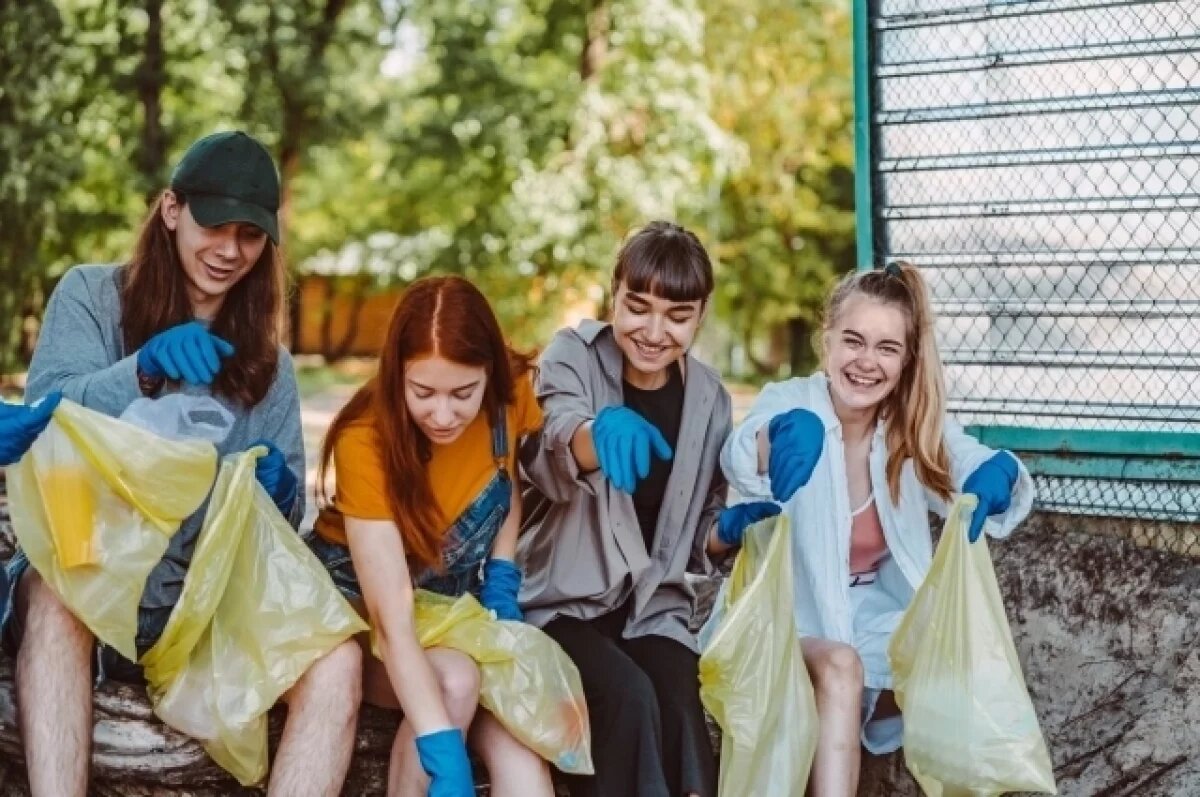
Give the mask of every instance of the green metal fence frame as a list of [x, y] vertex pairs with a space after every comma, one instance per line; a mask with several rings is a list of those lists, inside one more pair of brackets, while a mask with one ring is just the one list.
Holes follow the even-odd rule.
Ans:
[[[1155, 432], [1072, 430], [1011, 426], [968, 426], [967, 431], [989, 446], [1019, 452], [1031, 473], [1042, 476], [1148, 481], [1170, 481], [1200, 483], [1200, 435]], [[870, 0], [853, 0], [852, 19], [854, 78], [855, 201], [857, 266], [860, 271], [875, 267], [874, 160], [874, 129], [872, 123], [872, 62]]]

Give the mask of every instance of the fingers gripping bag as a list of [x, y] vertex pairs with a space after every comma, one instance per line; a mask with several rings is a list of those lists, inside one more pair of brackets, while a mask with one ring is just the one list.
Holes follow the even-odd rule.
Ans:
[[804, 664], [794, 619], [790, 530], [786, 515], [758, 522], [747, 532], [730, 576], [718, 594], [713, 616], [701, 631], [702, 652], [699, 663], [700, 699], [722, 729], [719, 794], [723, 797], [744, 797], [748, 795], [804, 795], [818, 736], [818, 719], [812, 685]]
[[216, 473], [217, 453], [210, 441], [166, 441], [152, 432], [63, 400], [55, 411], [53, 419], [20, 462], [7, 470], [12, 522], [18, 542], [36, 571], [67, 607], [100, 640], [133, 661], [137, 657], [135, 642], [138, 606], [147, 576], [164, 555], [170, 539], [183, 521], [203, 503]]
[[907, 767], [929, 797], [990, 797], [1013, 791], [1057, 793], [1050, 758], [1025, 684], [984, 536], [971, 545], [965, 533], [977, 500], [972, 496], [960, 497], [952, 507], [929, 572], [902, 619], [889, 645], [896, 699], [904, 714], [904, 749]]
[[255, 478], [255, 461], [267, 449], [257, 447], [224, 460], [181, 594], [159, 642], [141, 658], [155, 715], [172, 727], [201, 741], [210, 756], [244, 785], [260, 782], [267, 773], [267, 712], [313, 663], [367, 626], [333, 585], [326, 571], [282, 515]]
[[518, 740], [564, 772], [583, 775], [593, 774], [588, 713], [578, 670], [562, 649], [540, 629], [522, 622], [498, 621], [469, 593], [454, 598], [418, 589], [415, 594], [414, 618], [419, 641], [424, 648], [447, 647], [470, 656], [479, 666], [481, 681], [480, 703]]

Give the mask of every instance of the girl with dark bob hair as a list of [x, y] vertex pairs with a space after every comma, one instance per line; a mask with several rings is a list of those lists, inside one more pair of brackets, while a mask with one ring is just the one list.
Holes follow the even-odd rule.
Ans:
[[571, 778], [571, 794], [586, 797], [714, 797], [717, 773], [698, 694], [698, 646], [689, 626], [696, 598], [684, 574], [709, 570], [707, 551], [756, 520], [779, 511], [768, 502], [725, 508], [727, 489], [717, 458], [731, 426], [731, 400], [716, 371], [689, 353], [705, 315], [714, 284], [710, 259], [695, 234], [673, 223], [656, 221], [639, 230], [621, 248], [613, 275], [613, 309], [611, 322], [588, 320], [559, 332], [541, 357], [536, 391], [544, 413], [544, 430], [524, 444], [520, 459], [533, 486], [525, 497], [528, 516], [517, 554], [526, 574], [521, 600], [528, 621], [540, 626], [563, 647], [579, 668], [589, 709], [595, 776]]

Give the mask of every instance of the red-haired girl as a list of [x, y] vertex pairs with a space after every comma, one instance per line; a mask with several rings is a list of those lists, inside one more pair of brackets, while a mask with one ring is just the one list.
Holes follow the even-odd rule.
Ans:
[[490, 772], [493, 795], [552, 795], [548, 769], [540, 757], [516, 741], [487, 711], [477, 711], [480, 678], [475, 663], [462, 653], [442, 648], [421, 649], [413, 620], [414, 589], [418, 587], [455, 597], [470, 590], [501, 619], [521, 620], [516, 598], [522, 576], [513, 562], [521, 514], [514, 462], [519, 438], [541, 426], [541, 414], [532, 389], [529, 360], [509, 348], [486, 298], [472, 284], [458, 277], [436, 277], [417, 281], [405, 292], [392, 316], [377, 375], [361, 388], [330, 425], [322, 454], [321, 482], [331, 460], [336, 468], [336, 494], [319, 515], [312, 545], [342, 591], [370, 620], [383, 661], [364, 655], [363, 699], [375, 705], [403, 708], [405, 716], [391, 752], [388, 795], [474, 796], [474, 789], [464, 739], [466, 733]]

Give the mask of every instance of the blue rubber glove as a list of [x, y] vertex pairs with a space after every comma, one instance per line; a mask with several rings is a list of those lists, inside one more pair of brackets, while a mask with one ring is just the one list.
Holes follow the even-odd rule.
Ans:
[[260, 438], [247, 447], [264, 446], [269, 452], [258, 459], [255, 466], [255, 476], [270, 496], [283, 515], [288, 516], [296, 499], [299, 484], [297, 478], [287, 465], [284, 455], [272, 442]]
[[609, 406], [602, 409], [593, 422], [592, 431], [593, 443], [601, 470], [617, 489], [633, 495], [639, 480], [644, 479], [649, 473], [652, 454], [660, 459], [669, 460], [673, 455], [671, 447], [657, 428], [633, 410], [623, 406]]
[[483, 571], [484, 579], [480, 594], [480, 601], [484, 607], [495, 612], [499, 620], [523, 621], [523, 614], [518, 603], [518, 594], [522, 579], [522, 572], [511, 560], [492, 558], [485, 563]]
[[717, 537], [719, 541], [728, 546], [740, 546], [747, 528], [760, 521], [780, 514], [783, 508], [774, 502], [757, 501], [732, 505], [722, 510], [718, 517]]
[[0, 467], [9, 465], [17, 461], [25, 454], [48, 424], [62, 397], [60, 392], [49, 393], [40, 403], [33, 407], [7, 403], [0, 401]]
[[222, 338], [212, 334], [199, 322], [191, 321], [168, 329], [150, 338], [138, 352], [137, 363], [142, 373], [150, 377], [163, 377], [196, 385], [210, 385], [221, 367], [221, 359], [234, 355], [234, 347]]
[[968, 534], [969, 543], [977, 542], [988, 516], [1005, 512], [1010, 508], [1011, 495], [1019, 475], [1017, 462], [1013, 455], [1006, 451], [999, 451], [977, 468], [964, 482], [962, 490], [963, 494], [974, 494], [978, 499], [978, 504], [973, 514]]
[[791, 499], [798, 489], [807, 484], [823, 451], [825, 429], [821, 420], [812, 411], [797, 408], [773, 417], [768, 426], [770, 449], [768, 472], [773, 497], [778, 501], [785, 502]]
[[417, 736], [415, 740], [421, 766], [432, 779], [426, 797], [476, 797], [472, 772], [462, 733], [459, 729], [453, 728]]

